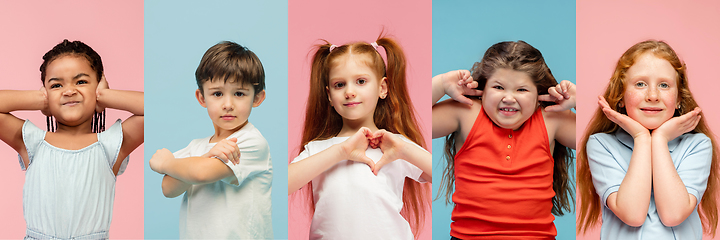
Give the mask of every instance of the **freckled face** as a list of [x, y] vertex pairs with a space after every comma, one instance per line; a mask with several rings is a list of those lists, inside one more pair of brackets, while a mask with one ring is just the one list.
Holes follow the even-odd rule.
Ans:
[[677, 106], [678, 95], [677, 80], [677, 74], [675, 70], [667, 60], [657, 57], [651, 53], [646, 53], [639, 56], [634, 64], [630, 67], [626, 73], [625, 83], [625, 91], [621, 102], [621, 106], [625, 106], [628, 116], [637, 121], [647, 129], [656, 129], [666, 121], [673, 117], [674, 112]]
[[83, 57], [68, 55], [54, 60], [47, 65], [46, 74], [44, 81], [48, 96], [48, 103], [50, 112], [56, 119], [59, 123], [69, 126], [76, 126], [90, 120], [94, 114], [97, 101], [96, 92], [98, 81], [97, 73], [92, 69], [88, 61]]
[[517, 130], [522, 124], [530, 118], [538, 106], [538, 93], [537, 88], [529, 75], [523, 72], [501, 68], [496, 70], [494, 74], [487, 80], [482, 96], [482, 102], [483, 108], [492, 121], [501, 128]]
[[336, 60], [329, 73], [329, 84], [327, 91], [331, 104], [343, 119], [350, 120], [372, 121], [373, 115], [379, 98], [388, 92], [385, 78], [380, 79], [365, 61], [369, 61], [366, 56], [349, 54]]

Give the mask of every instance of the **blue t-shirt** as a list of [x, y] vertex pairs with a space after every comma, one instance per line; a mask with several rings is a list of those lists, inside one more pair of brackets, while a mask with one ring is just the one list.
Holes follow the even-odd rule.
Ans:
[[[651, 196], [646, 219], [641, 227], [633, 227], [626, 224], [615, 215], [607, 206], [607, 198], [612, 192], [617, 192], [624, 177], [627, 172], [633, 150], [634, 138], [621, 129], [613, 133], [600, 133], [591, 135], [587, 143], [586, 149], [594, 186], [597, 194], [602, 198], [602, 216], [601, 239], [649, 239], [653, 240], [674, 239], [701, 239], [703, 231], [701, 222], [697, 210], [697, 206], [684, 222], [674, 227], [667, 227], [662, 224], [655, 205], [653, 190]], [[673, 163], [682, 181], [685, 185], [688, 193], [694, 195], [699, 203], [705, 191], [710, 170], [712, 154], [712, 147], [711, 140], [705, 135], [701, 133], [686, 133], [668, 142], [668, 146]]]

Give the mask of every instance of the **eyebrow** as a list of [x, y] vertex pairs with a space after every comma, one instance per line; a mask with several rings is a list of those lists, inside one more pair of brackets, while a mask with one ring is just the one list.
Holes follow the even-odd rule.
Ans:
[[[88, 74], [84, 73], [80, 73], [73, 77], [74, 81], [76, 79], [78, 79], [84, 76], [91, 77]], [[47, 82], [56, 81], [62, 81], [62, 78], [52, 77], [54, 78], [50, 78]]]
[[[208, 88], [208, 90], [221, 90], [225, 88], [223, 87], [210, 87], [212, 88]], [[239, 87], [241, 88], [235, 88], [238, 90], [249, 90], [249, 88]]]

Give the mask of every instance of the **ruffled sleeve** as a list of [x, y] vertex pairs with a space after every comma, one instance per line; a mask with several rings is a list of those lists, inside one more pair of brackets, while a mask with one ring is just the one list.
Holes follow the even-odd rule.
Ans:
[[[32, 162], [35, 154], [38, 148], [39, 144], [41, 144], [45, 136], [46, 132], [36, 126], [28, 120], [26, 120], [23, 125], [22, 129], [22, 133], [23, 141], [25, 145], [28, 155], [28, 167]], [[24, 164], [22, 157], [18, 154], [19, 161], [22, 171], [26, 171], [27, 169]]]
[[[101, 145], [104, 151], [107, 160], [111, 168], [114, 166], [117, 160], [123, 140], [122, 122], [119, 118], [110, 128], [105, 131], [98, 134], [98, 141]], [[125, 170], [129, 161], [129, 156], [123, 160], [117, 175], [121, 175]]]

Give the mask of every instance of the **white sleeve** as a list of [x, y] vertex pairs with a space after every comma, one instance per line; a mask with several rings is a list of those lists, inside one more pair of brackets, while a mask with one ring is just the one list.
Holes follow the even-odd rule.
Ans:
[[[423, 172], [421, 169], [405, 160], [403, 160], [405, 166], [406, 172], [406, 176], [416, 181], [423, 183], [427, 182], [427, 180], [421, 178], [421, 176]], [[405, 141], [419, 147], [417, 148], [422, 150], [420, 151], [429, 152], [414, 142], [401, 135], [398, 134], [399, 137]]]
[[304, 150], [295, 158], [290, 162], [293, 163], [303, 160], [308, 157], [311, 156], [309, 149], [309, 143], [304, 146]]
[[271, 173], [272, 169], [272, 166], [269, 147], [267, 141], [260, 135], [252, 135], [249, 137], [239, 138], [237, 143], [240, 153], [240, 160], [238, 164], [234, 164], [229, 160], [226, 164], [234, 172], [234, 177], [223, 178], [222, 181], [232, 185], [238, 186], [242, 185], [244, 181], [259, 174], [266, 173]]

